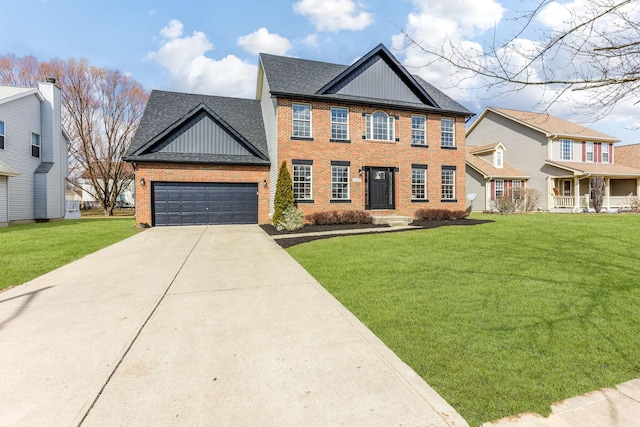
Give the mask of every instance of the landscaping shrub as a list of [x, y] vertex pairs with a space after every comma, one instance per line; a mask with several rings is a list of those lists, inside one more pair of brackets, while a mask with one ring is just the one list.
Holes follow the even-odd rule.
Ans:
[[451, 220], [457, 220], [462, 219], [467, 217], [469, 213], [463, 210], [433, 209], [421, 209], [415, 210], [414, 215], [417, 221], [428, 221]]
[[293, 231], [302, 228], [304, 224], [304, 216], [303, 212], [294, 206], [292, 206], [284, 210], [282, 220], [276, 224], [276, 230], [281, 231], [284, 229], [288, 231]]
[[284, 220], [283, 212], [287, 209], [294, 206], [294, 201], [291, 174], [290, 176], [287, 166], [286, 161], [283, 161], [280, 168], [276, 188], [274, 203], [274, 211], [272, 219], [273, 224], [277, 227], [279, 223]]
[[334, 210], [332, 211], [325, 211], [308, 214], [305, 218], [306, 222], [312, 225], [323, 225], [346, 224], [368, 224], [372, 222], [371, 215], [366, 212], [357, 210], [350, 210], [338, 211]]
[[507, 189], [503, 195], [497, 197], [493, 202], [493, 206], [498, 212], [503, 213], [530, 212], [536, 207], [540, 197], [540, 192], [534, 189], [513, 188], [515, 189]]

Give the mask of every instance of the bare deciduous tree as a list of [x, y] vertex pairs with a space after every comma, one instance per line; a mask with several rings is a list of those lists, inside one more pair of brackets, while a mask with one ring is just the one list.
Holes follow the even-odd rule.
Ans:
[[[482, 46], [469, 43], [458, 43], [449, 38], [444, 44], [430, 45], [426, 42], [414, 40], [410, 34], [405, 33], [406, 40], [423, 51], [427, 61], [444, 61], [454, 66], [460, 79], [481, 78], [479, 86], [495, 88], [505, 92], [518, 90], [528, 86], [543, 86], [553, 88], [556, 99], [568, 91], [590, 91], [585, 107], [598, 118], [608, 114], [615, 105], [622, 101], [630, 101], [637, 104], [640, 91], [640, 0], [585, 0], [573, 10], [558, 9], [559, 5], [552, 0], [541, 0], [533, 10], [519, 12], [515, 20], [519, 27], [514, 36], [501, 41], [496, 35]], [[549, 29], [536, 25], [541, 14], [550, 6], [565, 16], [559, 29]], [[535, 33], [538, 37], [536, 41], [525, 40], [525, 35]]]
[[32, 86], [48, 77], [55, 77], [62, 93], [62, 123], [72, 139], [70, 148], [69, 171], [70, 181], [76, 185], [81, 177], [91, 184], [84, 187], [102, 206], [105, 216], [111, 216], [118, 198], [133, 180], [133, 171], [122, 160], [138, 125], [148, 98], [148, 93], [134, 80], [120, 72], [91, 66], [84, 60], [53, 60], [47, 63], [40, 63], [32, 56], [18, 58], [12, 55], [0, 57], [0, 83], [13, 85]]
[[603, 205], [604, 198], [606, 185], [603, 177], [596, 177], [591, 179], [591, 196], [590, 194], [592, 204], [595, 211], [597, 213], [601, 212]]

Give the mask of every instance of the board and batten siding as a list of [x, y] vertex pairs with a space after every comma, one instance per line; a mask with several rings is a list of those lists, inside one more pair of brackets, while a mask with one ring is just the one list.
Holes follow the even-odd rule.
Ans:
[[527, 182], [527, 188], [532, 188], [538, 190], [541, 196], [538, 206], [543, 209], [548, 209], [548, 188], [547, 177], [559, 175], [562, 173], [559, 169], [545, 166], [548, 155], [548, 138], [542, 133], [487, 110], [486, 114], [482, 119], [467, 136], [466, 141], [467, 146], [478, 146], [490, 143], [502, 142], [506, 149], [504, 157], [505, 162], [517, 168], [530, 178]]
[[273, 216], [275, 195], [279, 166], [277, 145], [278, 147], [277, 132], [277, 100], [271, 97], [269, 85], [265, 73], [260, 65], [259, 73], [260, 73], [261, 90], [259, 94], [264, 125], [268, 148], [268, 152], [270, 161], [270, 166], [269, 179], [270, 183], [269, 187], [269, 216]]
[[40, 163], [40, 159], [31, 156], [31, 132], [42, 135], [40, 119], [40, 101], [35, 94], [10, 101], [0, 105], [0, 120], [5, 121], [5, 150], [0, 149], [0, 160], [19, 173], [21, 175], [8, 178], [9, 221], [30, 220], [34, 218], [34, 172]]

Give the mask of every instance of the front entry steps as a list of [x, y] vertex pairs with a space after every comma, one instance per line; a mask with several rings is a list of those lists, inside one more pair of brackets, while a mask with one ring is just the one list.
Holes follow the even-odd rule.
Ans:
[[413, 220], [413, 218], [408, 216], [392, 215], [372, 215], [372, 224], [387, 224], [391, 226], [408, 226]]

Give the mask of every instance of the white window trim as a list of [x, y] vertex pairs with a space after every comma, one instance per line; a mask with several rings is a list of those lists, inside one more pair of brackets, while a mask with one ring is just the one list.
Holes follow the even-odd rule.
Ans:
[[[444, 200], [456, 200], [456, 170], [452, 169], [443, 169], [441, 172], [441, 199]], [[444, 184], [443, 179], [442, 180], [445, 171], [451, 172], [452, 179], [452, 183], [450, 184]], [[450, 198], [446, 198], [442, 196], [444, 196], [444, 187], [445, 185], [453, 187], [452, 188], [452, 194]]]
[[498, 194], [499, 188], [498, 184], [500, 184], [501, 188], [500, 187], [501, 192], [500, 196], [502, 196], [504, 196], [505, 192], [505, 181], [503, 180], [494, 180], [494, 199], [497, 199], [499, 196]]
[[[291, 117], [292, 121], [292, 126], [291, 131], [293, 137], [302, 138], [313, 138], [313, 125], [312, 121], [313, 117], [312, 108], [311, 104], [305, 103], [292, 103]], [[302, 136], [294, 134], [294, 124], [296, 121], [303, 122], [309, 122], [309, 135]], [[305, 106], [309, 107], [309, 119], [294, 119], [294, 106]]]
[[495, 167], [498, 168], [503, 168], [504, 160], [503, 161], [504, 154], [502, 149], [499, 149], [495, 151]]
[[[332, 165], [331, 168], [331, 192], [330, 194], [331, 200], [350, 200], [350, 179], [349, 181], [350, 173], [350, 167], [346, 166]], [[345, 183], [332, 180], [334, 176], [333, 172], [334, 168], [346, 168], [347, 182], [346, 180], [347, 188], [346, 197], [340, 198], [333, 198], [333, 185], [338, 184], [342, 185]]]
[[309, 193], [309, 197], [300, 198], [296, 198], [294, 195], [294, 200], [313, 200], [313, 165], [305, 164], [295, 164], [293, 165], [292, 174], [292, 185], [293, 185], [298, 181], [295, 181], [296, 176], [294, 169], [297, 167], [308, 167], [309, 169], [309, 186], [310, 190]]
[[[331, 125], [330, 132], [331, 132], [330, 137], [332, 139], [344, 141], [342, 140], [349, 140], [350, 136], [349, 121], [349, 109], [346, 107], [335, 106], [331, 106], [330, 109], [330, 127]], [[345, 138], [335, 138], [333, 135], [333, 125], [334, 123], [342, 125], [346, 125], [347, 133]], [[346, 110], [346, 116], [347, 120], [346, 123], [338, 122], [334, 122], [333, 119], [333, 114], [332, 114], [334, 109], [341, 109]]]
[[[365, 136], [367, 140], [378, 141], [391, 142], [395, 142], [395, 129], [396, 123], [395, 117], [381, 110], [377, 110], [372, 113], [366, 114], [365, 121], [366, 134]], [[389, 139], [379, 139], [373, 138], [374, 134], [373, 130], [374, 128], [374, 124], [373, 115], [377, 113], [382, 113], [386, 115], [387, 119], [386, 127]], [[367, 127], [367, 122], [370, 124]]]
[[[571, 161], [573, 160], [573, 142], [572, 140], [564, 139], [559, 139], [559, 154], [560, 160]], [[563, 156], [564, 154], [563, 145], [565, 142], [568, 143], [569, 150], [568, 157], [570, 158], [564, 158]]]
[[[31, 157], [37, 158], [41, 158], [42, 154], [41, 152], [42, 150], [42, 144], [41, 135], [37, 133], [31, 131], [30, 136], [30, 153]], [[38, 148], [38, 156], [33, 156], [33, 147], [34, 147], [37, 146]], [[38, 140], [39, 144], [37, 145], [33, 144], [33, 138], [35, 134], [38, 138]]]
[[[427, 170], [423, 168], [412, 168], [412, 178], [411, 180], [412, 192], [411, 196], [412, 200], [428, 200], [427, 185]], [[414, 197], [413, 191], [413, 187], [418, 185], [423, 186], [424, 188], [424, 197], [420, 198]], [[423, 173], [424, 181], [424, 183], [420, 184], [415, 183], [413, 179], [414, 173], [414, 171], [419, 171]]]
[[[586, 146], [585, 147], [585, 161], [589, 163], [593, 163], [595, 160], [595, 144], [596, 143], [587, 141], [588, 142], [585, 142]], [[591, 155], [591, 159], [589, 159], [589, 155]]]
[[[411, 128], [412, 132], [412, 139], [411, 144], [414, 145], [427, 145], [427, 134], [426, 130], [427, 124], [427, 117], [424, 115], [412, 115], [412, 124]], [[413, 132], [417, 130], [422, 132], [424, 137], [422, 142], [420, 142], [416, 143], [413, 137]], [[413, 119], [415, 118], [419, 118], [423, 119], [423, 128], [421, 129], [417, 129], [413, 127]]]
[[[604, 163], [609, 163], [610, 157], [610, 144], [606, 143], [602, 143], [601, 146], [601, 162]], [[605, 153], [607, 157], [606, 162], [604, 157], [604, 155], [605, 157]], [[606, 146], [606, 150], [605, 152], [605, 148]]]
[[[455, 130], [455, 119], [451, 118], [441, 118], [441, 146], [444, 147], [456, 147]], [[451, 145], [445, 145], [444, 142], [444, 138], [442, 138], [443, 134], [445, 134], [445, 132], [443, 128], [443, 125], [445, 121], [449, 121], [452, 123], [452, 127], [451, 131], [446, 131], [446, 133], [450, 133], [451, 135], [451, 141], [452, 139]]]

